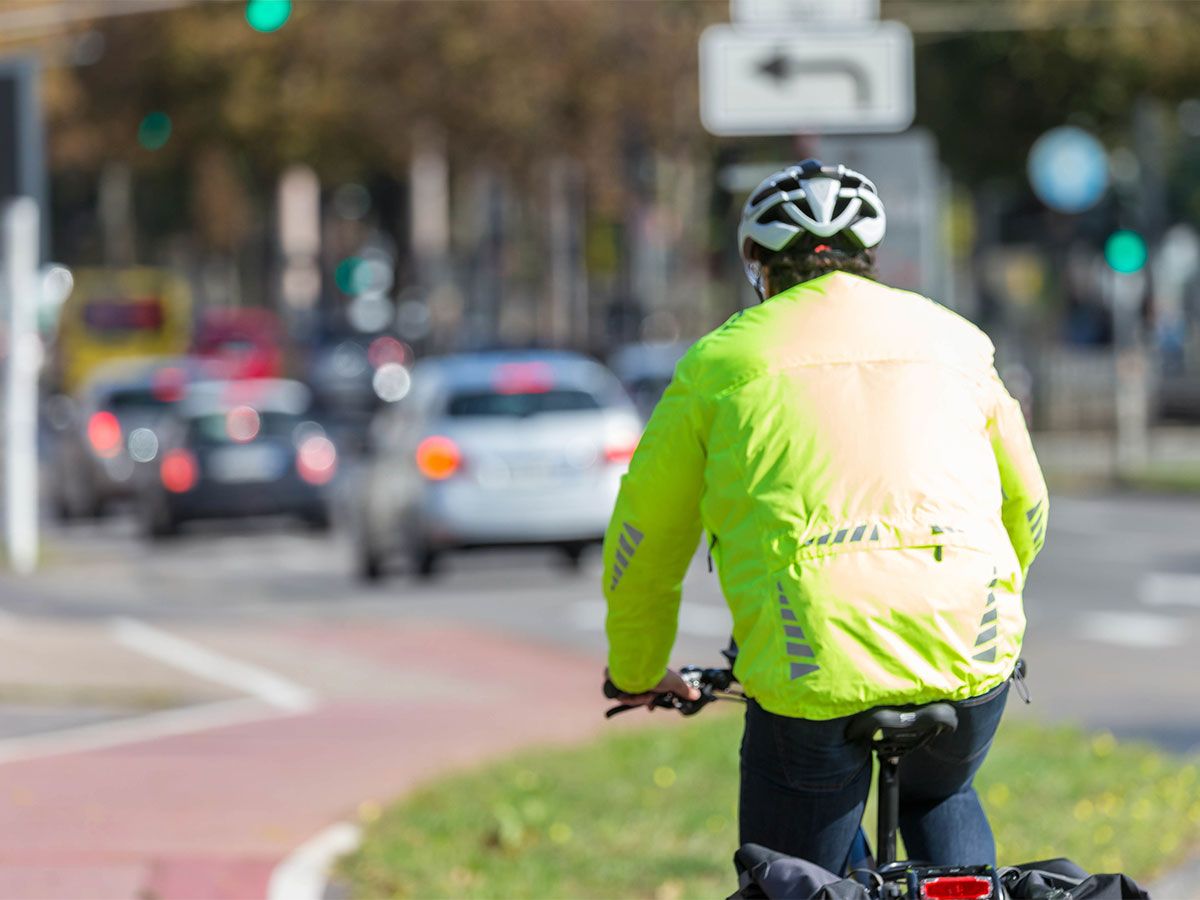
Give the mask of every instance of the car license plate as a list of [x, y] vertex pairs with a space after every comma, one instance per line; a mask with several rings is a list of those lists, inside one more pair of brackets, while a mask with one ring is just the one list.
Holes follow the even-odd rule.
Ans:
[[213, 480], [225, 483], [233, 483], [276, 480], [282, 473], [284, 460], [283, 455], [277, 448], [265, 445], [222, 448], [213, 452], [209, 457], [207, 467], [208, 473]]
[[560, 482], [570, 476], [572, 472], [563, 460], [557, 459], [541, 459], [524, 461], [511, 465], [512, 482], [523, 485], [536, 485]]

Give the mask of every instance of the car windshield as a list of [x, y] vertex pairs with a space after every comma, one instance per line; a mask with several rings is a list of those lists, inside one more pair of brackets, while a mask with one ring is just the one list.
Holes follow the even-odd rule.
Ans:
[[120, 418], [127, 416], [142, 416], [156, 414], [169, 405], [170, 398], [150, 389], [131, 388], [118, 390], [111, 393], [103, 404], [104, 408], [115, 414]]
[[269, 411], [259, 412], [246, 405], [226, 412], [203, 415], [190, 419], [188, 423], [188, 443], [213, 444], [227, 444], [246, 443], [260, 438], [295, 439], [297, 429], [305, 422], [301, 417], [290, 414]]
[[454, 418], [483, 417], [501, 417], [520, 418], [543, 414], [599, 410], [601, 406], [599, 399], [584, 390], [555, 389], [540, 392], [520, 393], [510, 393], [475, 391], [458, 393], [450, 398], [447, 408], [447, 416]]

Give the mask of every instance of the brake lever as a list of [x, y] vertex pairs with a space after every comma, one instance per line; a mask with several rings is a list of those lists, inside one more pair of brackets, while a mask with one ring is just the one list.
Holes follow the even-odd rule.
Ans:
[[611, 718], [616, 715], [634, 709], [643, 708], [647, 706], [663, 708], [678, 708], [678, 702], [674, 694], [667, 693], [657, 695], [654, 701], [649, 704], [622, 704], [609, 708], [605, 713], [605, 718]]

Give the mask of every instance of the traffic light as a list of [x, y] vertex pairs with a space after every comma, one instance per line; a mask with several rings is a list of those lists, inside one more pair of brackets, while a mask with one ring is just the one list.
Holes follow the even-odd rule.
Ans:
[[245, 11], [245, 17], [248, 23], [254, 30], [266, 33], [276, 31], [284, 25], [290, 16], [292, 8], [292, 0], [248, 0]]
[[357, 256], [350, 256], [341, 260], [335, 268], [334, 279], [338, 288], [346, 295], [353, 295], [357, 293], [355, 289], [355, 273], [363, 261]]
[[1117, 273], [1130, 274], [1140, 271], [1147, 262], [1147, 250], [1145, 242], [1141, 235], [1132, 230], [1118, 230], [1110, 235], [1105, 244], [1104, 249], [1105, 262]]
[[137, 137], [139, 144], [147, 150], [156, 151], [165, 146], [171, 136], [172, 124], [170, 117], [166, 113], [159, 111], [154, 111], [146, 115], [139, 125]]

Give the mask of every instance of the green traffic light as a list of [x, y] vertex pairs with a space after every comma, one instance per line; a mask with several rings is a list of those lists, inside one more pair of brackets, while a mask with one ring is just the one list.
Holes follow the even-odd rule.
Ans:
[[155, 111], [146, 115], [139, 125], [137, 139], [140, 145], [147, 150], [156, 151], [165, 146], [170, 137], [172, 129], [172, 123], [170, 118], [165, 112]]
[[354, 278], [355, 272], [362, 260], [352, 256], [341, 260], [335, 269], [334, 277], [336, 285], [345, 295], [352, 295], [354, 291]]
[[276, 31], [284, 25], [290, 16], [292, 9], [292, 0], [248, 0], [245, 11], [245, 17], [249, 25], [257, 31], [267, 33]]
[[1140, 234], [1129, 230], [1119, 230], [1110, 235], [1105, 244], [1104, 251], [1105, 260], [1114, 271], [1125, 274], [1132, 274], [1142, 269], [1147, 260], [1147, 250], [1145, 242]]

